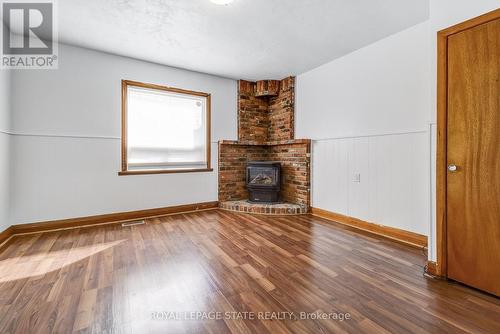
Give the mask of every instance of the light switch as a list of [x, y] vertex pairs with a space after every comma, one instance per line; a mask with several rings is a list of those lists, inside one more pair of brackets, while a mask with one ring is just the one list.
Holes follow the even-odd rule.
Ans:
[[354, 173], [353, 176], [353, 182], [358, 183], [360, 183], [360, 173]]

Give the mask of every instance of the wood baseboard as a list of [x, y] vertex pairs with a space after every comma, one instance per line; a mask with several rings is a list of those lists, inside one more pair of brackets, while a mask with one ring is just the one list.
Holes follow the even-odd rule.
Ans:
[[437, 266], [436, 262], [431, 261], [427, 261], [426, 265], [425, 266], [425, 273], [434, 276], [438, 276], [437, 267]]
[[329, 220], [367, 232], [390, 239], [394, 241], [418, 248], [427, 248], [427, 236], [404, 230], [371, 223], [352, 217], [344, 215], [313, 207], [311, 210], [311, 214]]
[[442, 270], [436, 262], [432, 261], [427, 261], [426, 266], [425, 264], [424, 272], [426, 276], [436, 279], [440, 279], [447, 280], [446, 276], [442, 271]]
[[151, 209], [125, 212], [91, 216], [59, 220], [40, 222], [25, 224], [14, 225], [4, 232], [10, 230], [11, 235], [17, 235], [44, 232], [63, 229], [67, 229], [91, 226], [109, 224], [121, 223], [134, 220], [158, 217], [169, 215], [196, 211], [213, 209], [218, 208], [218, 201], [213, 202], [208, 202], [191, 204]]
[[11, 237], [12, 237], [14, 233], [13, 232], [14, 229], [10, 226], [5, 230], [1, 232], [0, 233], [0, 247], [1, 247], [8, 242]]

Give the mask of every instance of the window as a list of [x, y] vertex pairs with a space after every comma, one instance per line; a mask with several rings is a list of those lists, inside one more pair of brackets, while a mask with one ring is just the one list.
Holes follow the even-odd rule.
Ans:
[[119, 175], [184, 172], [211, 171], [210, 164], [210, 94], [123, 80], [122, 85], [122, 170]]

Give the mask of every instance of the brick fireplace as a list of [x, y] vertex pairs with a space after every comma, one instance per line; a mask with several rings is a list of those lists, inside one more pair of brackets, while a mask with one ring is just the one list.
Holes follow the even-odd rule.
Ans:
[[[310, 175], [311, 141], [307, 139], [294, 139], [295, 77], [290, 77], [280, 80], [266, 80], [254, 82], [242, 80], [238, 81], [238, 140], [219, 140], [219, 201], [221, 208], [237, 211], [268, 214], [298, 214], [308, 212], [310, 207]], [[280, 203], [252, 203], [248, 201], [249, 193], [246, 184], [246, 170], [248, 161], [269, 161], [280, 162], [281, 169]]]

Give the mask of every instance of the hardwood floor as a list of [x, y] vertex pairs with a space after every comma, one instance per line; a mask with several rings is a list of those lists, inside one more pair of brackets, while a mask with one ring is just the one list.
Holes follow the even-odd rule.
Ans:
[[[18, 236], [0, 253], [0, 333], [311, 333], [500, 333], [500, 300], [462, 285], [423, 278], [423, 266], [426, 259], [421, 251], [370, 235], [360, 233], [313, 216], [277, 217], [253, 216], [218, 210], [212, 210], [147, 220], [147, 224], [130, 227], [112, 225]], [[285, 320], [264, 320], [278, 316]], [[337, 319], [317, 319], [318, 315]]]

